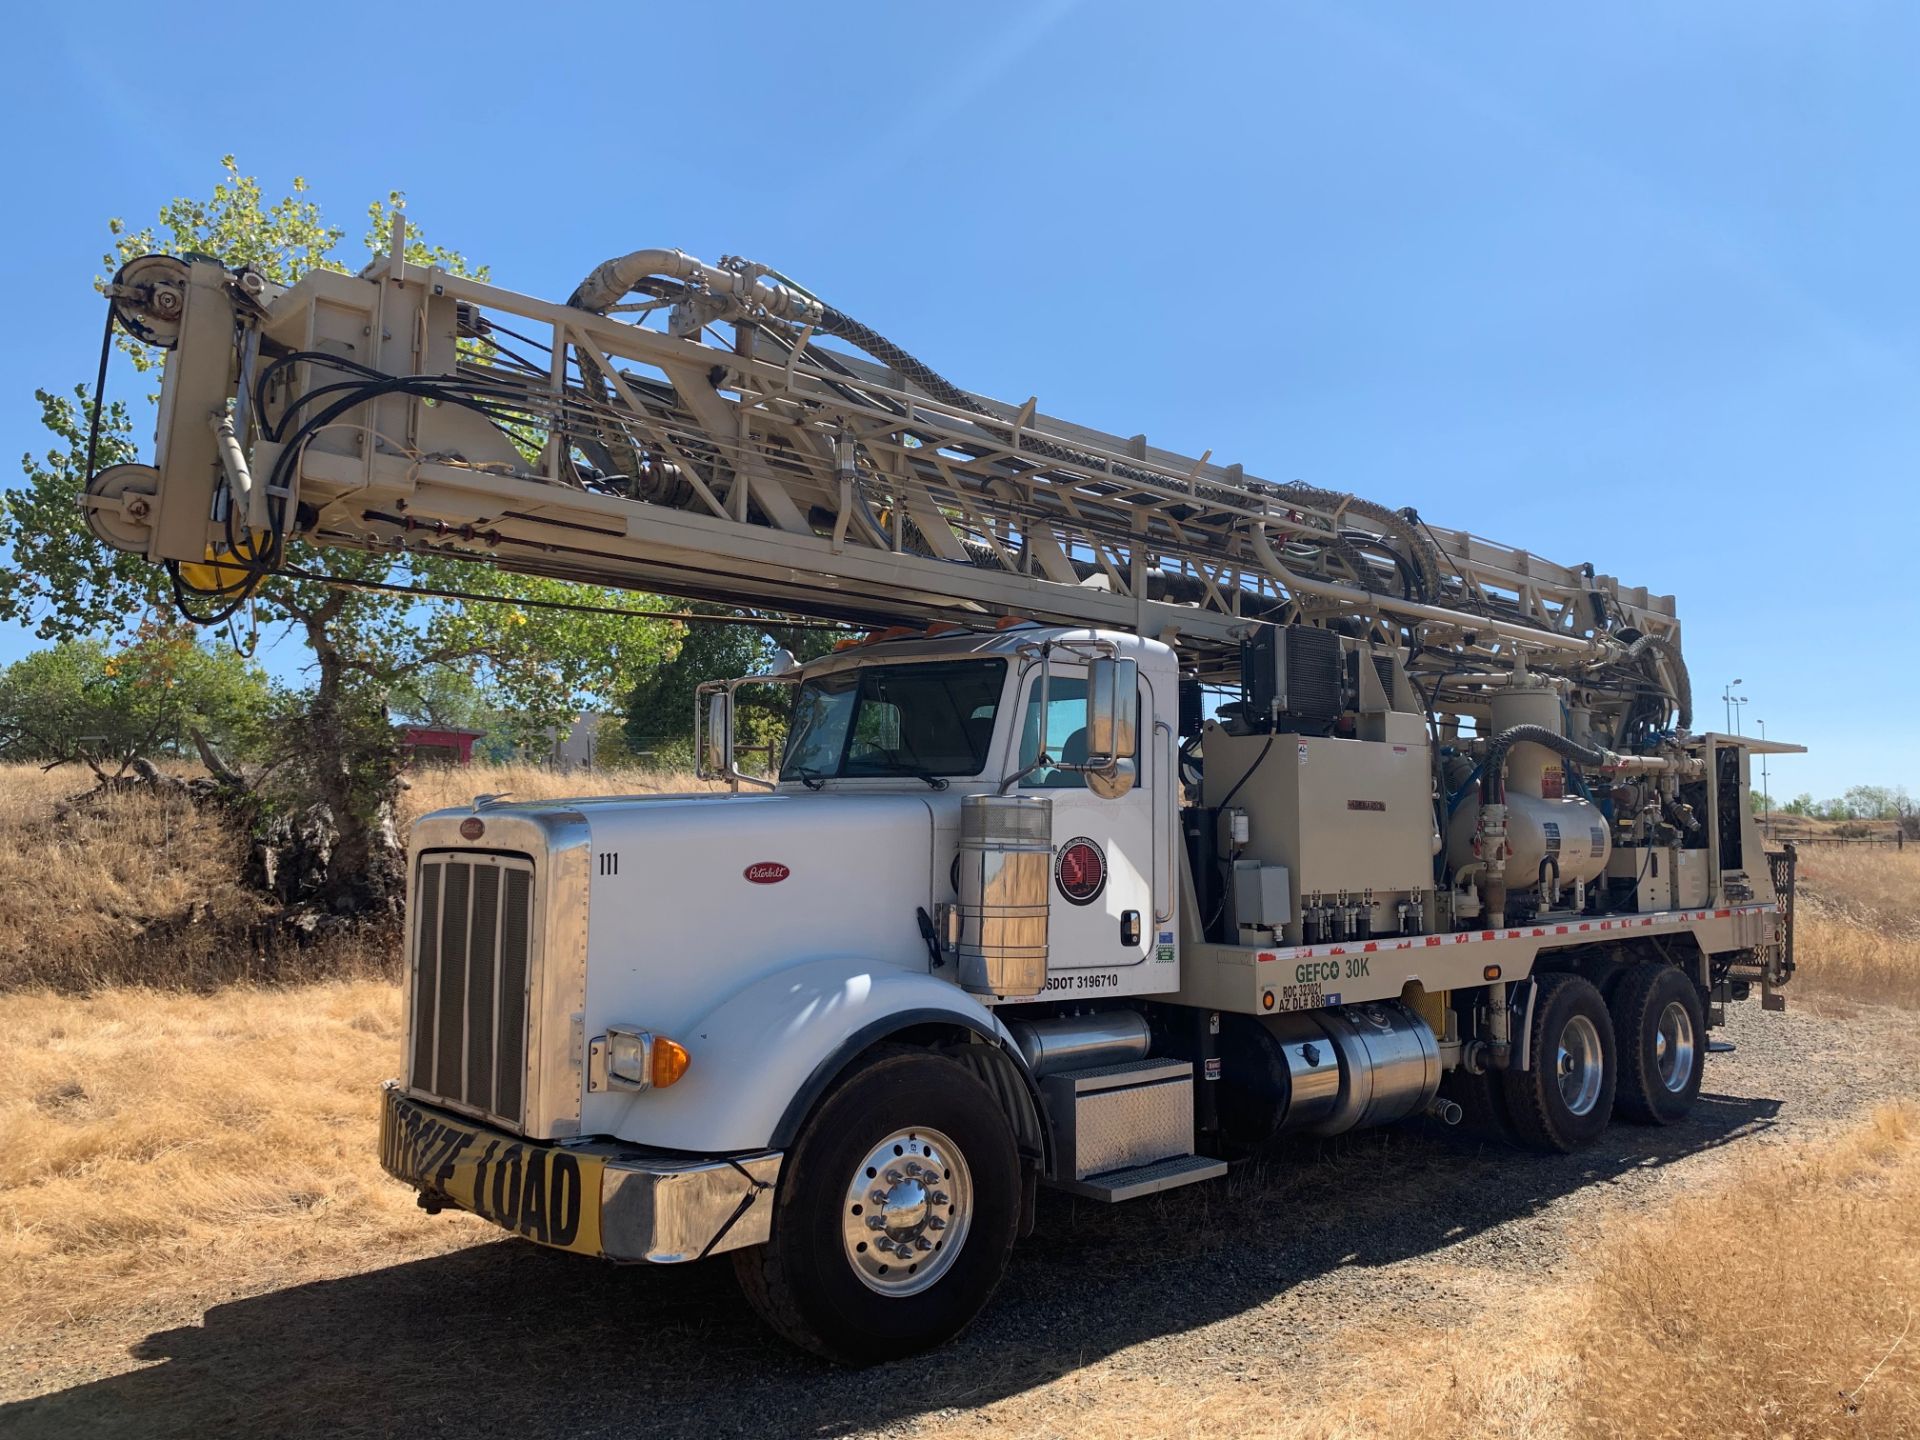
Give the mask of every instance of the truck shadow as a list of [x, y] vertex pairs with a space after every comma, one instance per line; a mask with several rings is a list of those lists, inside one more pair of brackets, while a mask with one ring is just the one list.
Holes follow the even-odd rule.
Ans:
[[[215, 1306], [200, 1325], [153, 1333], [131, 1352], [150, 1367], [0, 1408], [0, 1433], [29, 1435], [247, 1433], [357, 1435], [610, 1433], [834, 1436], [1014, 1395], [1133, 1344], [1243, 1314], [1340, 1267], [1372, 1267], [1445, 1251], [1499, 1227], [1512, 1227], [1497, 1263], [1530, 1269], [1528, 1220], [1569, 1192], [1693, 1156], [1772, 1127], [1778, 1101], [1703, 1095], [1687, 1123], [1660, 1131], [1618, 1124], [1595, 1149], [1570, 1158], [1521, 1155], [1425, 1124], [1357, 1134], [1332, 1144], [1294, 1147], [1207, 1185], [1113, 1208], [1044, 1192], [1036, 1234], [1017, 1248], [1008, 1278], [987, 1313], [957, 1342], [934, 1354], [856, 1373], [811, 1360], [771, 1337], [746, 1309], [725, 1260], [676, 1269], [614, 1268], [509, 1240]], [[1261, 1337], [1279, 1358], [1311, 1341], [1285, 1332]], [[1560, 1247], [1542, 1247], [1537, 1264], [1557, 1265]]]

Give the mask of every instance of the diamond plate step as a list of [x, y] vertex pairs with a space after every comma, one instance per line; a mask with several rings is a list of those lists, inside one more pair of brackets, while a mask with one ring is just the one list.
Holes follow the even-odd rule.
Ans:
[[1077, 1181], [1067, 1180], [1052, 1182], [1055, 1188], [1102, 1201], [1115, 1203], [1219, 1177], [1229, 1169], [1225, 1161], [1203, 1156], [1187, 1155], [1133, 1167], [1109, 1171]]

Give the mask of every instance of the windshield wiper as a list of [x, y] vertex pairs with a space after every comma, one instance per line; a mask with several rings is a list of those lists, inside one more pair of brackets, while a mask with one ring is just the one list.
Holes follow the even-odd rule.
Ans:
[[854, 771], [843, 771], [841, 775], [851, 778], [881, 778], [908, 777], [920, 779], [935, 791], [943, 791], [950, 787], [948, 778], [921, 768], [909, 766], [893, 765], [875, 767]]
[[809, 790], [818, 791], [823, 788], [823, 781], [818, 774], [804, 767], [792, 767], [789, 772], [792, 776], [799, 779]]

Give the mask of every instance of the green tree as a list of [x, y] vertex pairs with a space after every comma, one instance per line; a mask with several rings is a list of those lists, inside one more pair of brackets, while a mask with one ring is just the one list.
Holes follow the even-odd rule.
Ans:
[[[840, 633], [826, 629], [769, 624], [764, 629], [742, 624], [693, 622], [672, 659], [645, 673], [630, 693], [623, 730], [626, 750], [639, 759], [669, 764], [690, 764], [696, 688], [704, 682], [762, 673], [769, 668], [778, 649], [785, 649], [801, 662], [827, 652]], [[784, 737], [792, 696], [786, 687], [754, 686], [737, 692], [734, 729], [737, 748], [773, 745], [776, 756]], [[689, 607], [694, 614], [725, 615], [735, 613], [708, 603]]]
[[[447, 558], [314, 551], [294, 544], [289, 560], [341, 583], [277, 576], [262, 585], [251, 605], [250, 624], [288, 627], [311, 651], [311, 688], [301, 710], [285, 719], [281, 741], [290, 774], [331, 811], [341, 836], [333, 851], [335, 879], [348, 890], [365, 890], [369, 872], [394, 869], [390, 811], [397, 765], [386, 706], [397, 685], [442, 667], [463, 671], [488, 697], [533, 727], [561, 723], [589, 701], [619, 701], [648, 668], [673, 655], [682, 630], [675, 624], [513, 604], [531, 599], [569, 606], [659, 609], [659, 602], [597, 587], [516, 577]], [[124, 639], [164, 602], [164, 577], [156, 568], [98, 545], [83, 523], [80, 500], [88, 472], [85, 390], [38, 392], [51, 447], [23, 460], [24, 483], [0, 498], [0, 618], [25, 621], [45, 640]], [[327, 222], [297, 177], [290, 194], [272, 203], [229, 155], [208, 199], [178, 198], [162, 208], [154, 225], [132, 230], [116, 218], [107, 271], [146, 252], [212, 254], [231, 266], [249, 264], [277, 283], [292, 283], [314, 268], [356, 269], [336, 253], [345, 232]], [[133, 458], [133, 412], [117, 403], [104, 414], [97, 466]], [[431, 602], [349, 587], [366, 582], [463, 589], [511, 603]], [[485, 278], [486, 270], [416, 236], [408, 242], [408, 260]], [[369, 207], [369, 250], [385, 248], [388, 222], [404, 200], [396, 190]], [[137, 373], [151, 371], [161, 358], [123, 335], [119, 342]]]
[[1901, 811], [1901, 800], [1905, 798], [1905, 792], [1899, 788], [1880, 785], [1856, 785], [1849, 788], [1842, 798], [1842, 802], [1851, 818], [1870, 820], [1893, 820], [1899, 818]]
[[204, 647], [186, 626], [147, 626], [131, 646], [116, 651], [96, 640], [66, 641], [29, 655], [0, 671], [0, 754], [49, 766], [80, 761], [104, 776], [109, 765], [121, 774], [136, 756], [190, 753], [199, 735], [237, 756], [252, 756], [262, 751], [278, 699], [264, 671], [232, 650]]
[[444, 728], [481, 729], [495, 717], [483, 689], [469, 670], [448, 666], [436, 666], [423, 669], [399, 679], [390, 696], [390, 709], [396, 718], [412, 724]]

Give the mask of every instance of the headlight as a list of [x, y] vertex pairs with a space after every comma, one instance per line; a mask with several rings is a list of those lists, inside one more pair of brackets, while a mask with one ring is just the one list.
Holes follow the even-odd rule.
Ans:
[[609, 1025], [606, 1032], [608, 1080], [613, 1087], [631, 1090], [668, 1087], [677, 1082], [687, 1070], [690, 1060], [687, 1050], [676, 1041], [646, 1030]]

